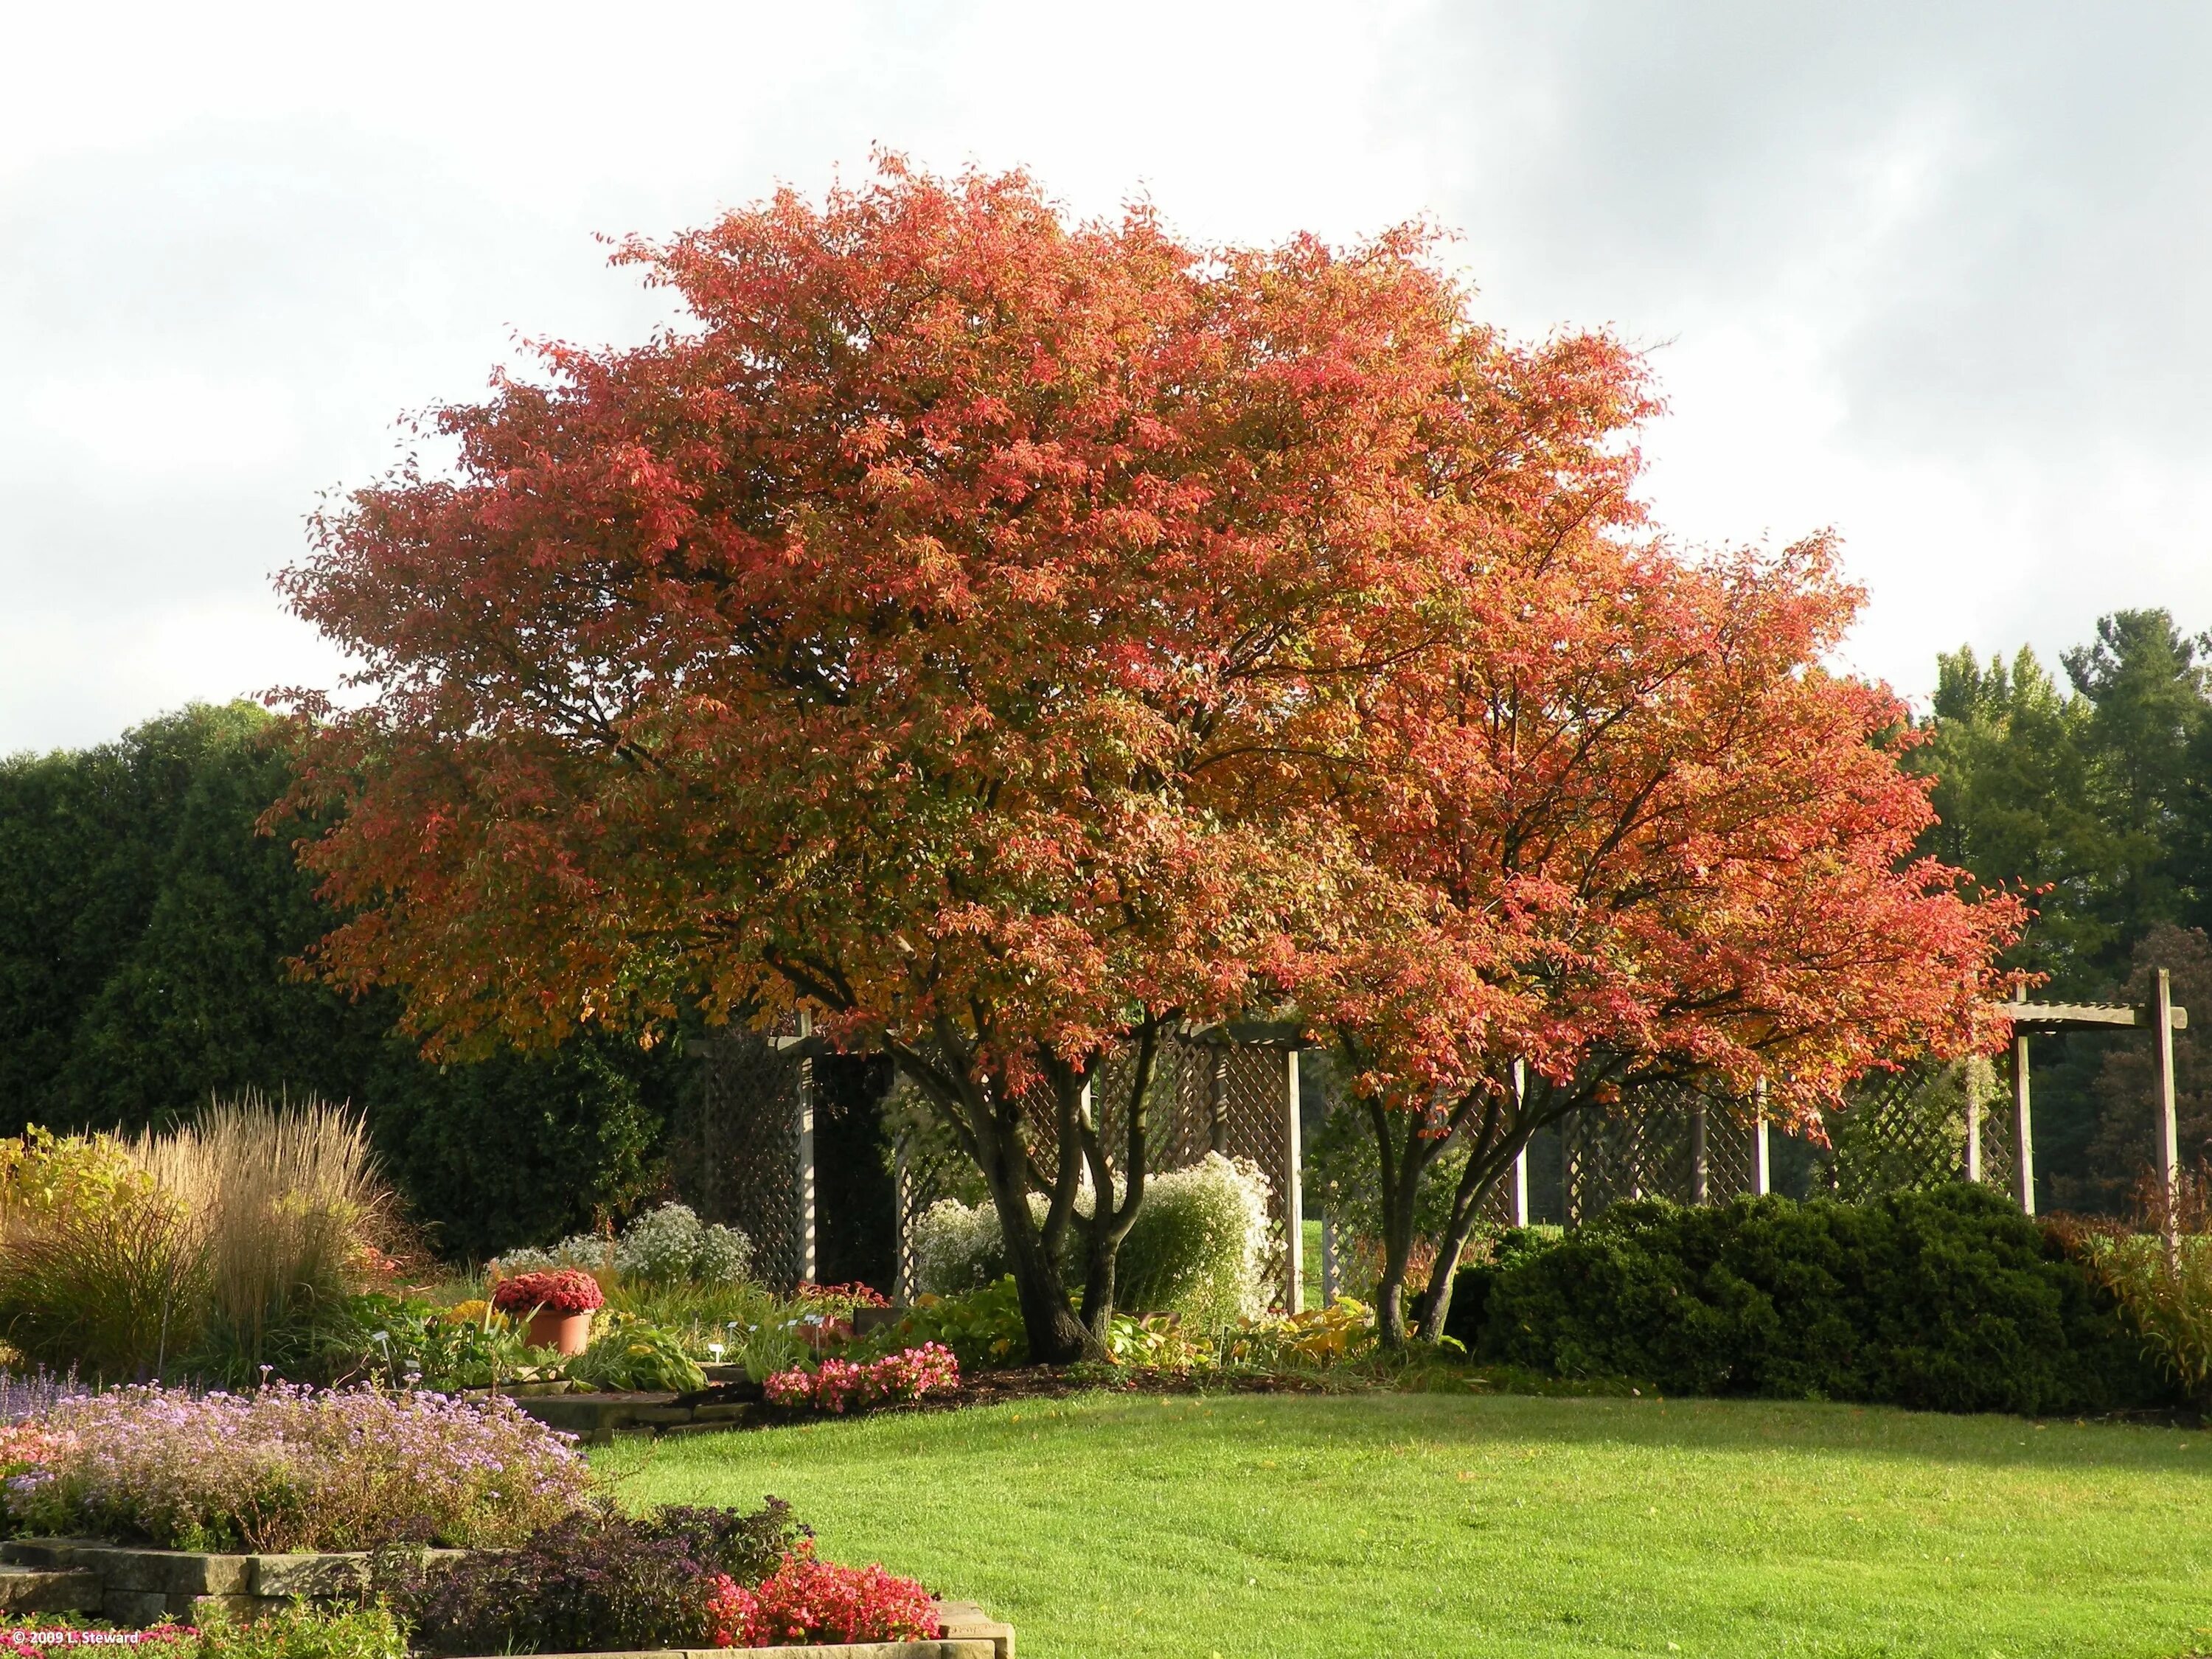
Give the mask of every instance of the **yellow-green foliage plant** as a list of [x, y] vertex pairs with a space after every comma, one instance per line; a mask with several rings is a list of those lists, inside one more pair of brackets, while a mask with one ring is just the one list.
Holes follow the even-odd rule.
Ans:
[[57, 1137], [40, 1128], [0, 1144], [0, 1336], [30, 1361], [108, 1382], [141, 1380], [173, 1370], [184, 1358], [218, 1352], [230, 1370], [259, 1363], [274, 1332], [296, 1326], [372, 1278], [398, 1234], [394, 1200], [376, 1170], [361, 1121], [341, 1109], [314, 1103], [279, 1107], [251, 1097], [211, 1105], [199, 1118], [169, 1133], [124, 1140], [107, 1135]]
[[0, 1140], [0, 1335], [30, 1361], [111, 1382], [145, 1377], [196, 1344], [206, 1316], [207, 1271], [195, 1218], [176, 1194], [165, 1189], [125, 1143], [110, 1135], [58, 1137], [35, 1127], [20, 1138]]

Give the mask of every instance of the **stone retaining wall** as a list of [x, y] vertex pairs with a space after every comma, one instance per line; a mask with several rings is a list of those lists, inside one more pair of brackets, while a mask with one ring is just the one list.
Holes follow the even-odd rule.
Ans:
[[[0, 1544], [0, 1607], [10, 1611], [85, 1612], [123, 1624], [144, 1626], [172, 1620], [187, 1622], [204, 1607], [215, 1607], [247, 1617], [273, 1610], [295, 1599], [337, 1596], [356, 1591], [367, 1583], [367, 1553], [230, 1553], [177, 1551], [127, 1547], [94, 1539], [16, 1539]], [[457, 1556], [458, 1551], [425, 1551], [425, 1560]]]
[[610, 1443], [617, 1433], [672, 1435], [721, 1431], [744, 1426], [761, 1409], [747, 1403], [704, 1403], [695, 1406], [677, 1405], [674, 1393], [574, 1393], [515, 1395], [514, 1403], [522, 1411], [553, 1428], [577, 1435], [586, 1443]]
[[[225, 1553], [141, 1548], [83, 1538], [33, 1538], [0, 1541], [0, 1613], [81, 1613], [138, 1627], [169, 1621], [190, 1623], [212, 1607], [246, 1617], [274, 1610], [298, 1598], [337, 1597], [358, 1591], [367, 1582], [369, 1558], [366, 1553]], [[988, 1619], [975, 1603], [945, 1602], [939, 1608], [945, 1637], [936, 1642], [791, 1646], [741, 1650], [757, 1659], [1015, 1659], [1012, 1627]], [[552, 1656], [550, 1659], [731, 1659], [733, 1650], [668, 1650], [610, 1656]], [[459, 1551], [425, 1550], [424, 1562], [456, 1557]]]

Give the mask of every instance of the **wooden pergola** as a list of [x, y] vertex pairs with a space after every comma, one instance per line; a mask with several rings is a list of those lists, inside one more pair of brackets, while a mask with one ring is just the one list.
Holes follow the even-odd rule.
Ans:
[[[2025, 1212], [2034, 1213], [2033, 1158], [2031, 1130], [2029, 1040], [2032, 1034], [2148, 1028], [2154, 1032], [2158, 1073], [2154, 1119], [2154, 1165], [2161, 1188], [2172, 1194], [2178, 1177], [2179, 1148], [2172, 1032], [2187, 1028], [2187, 1009], [2172, 1002], [2169, 970], [2157, 969], [2154, 999], [2149, 1005], [2028, 1002], [2022, 994], [2002, 1007], [2014, 1025], [2012, 1069], [2016, 1156], [2014, 1195]], [[1981, 1179], [1979, 1103], [1970, 1099], [1967, 1141], [1968, 1180]]]

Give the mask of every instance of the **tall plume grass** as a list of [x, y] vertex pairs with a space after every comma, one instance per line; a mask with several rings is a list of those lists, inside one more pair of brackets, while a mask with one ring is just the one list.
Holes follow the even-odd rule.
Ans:
[[378, 1172], [361, 1120], [343, 1109], [319, 1103], [279, 1105], [250, 1096], [211, 1105], [195, 1121], [163, 1134], [57, 1138], [41, 1130], [0, 1144], [0, 1335], [30, 1360], [115, 1382], [173, 1373], [182, 1361], [248, 1371], [325, 1309], [369, 1278], [401, 1232], [394, 1198]]
[[250, 1094], [237, 1101], [213, 1103], [197, 1121], [165, 1135], [142, 1137], [131, 1148], [135, 1160], [191, 1218], [213, 1322], [232, 1346], [258, 1359], [271, 1330], [348, 1292], [372, 1254], [393, 1238], [397, 1223], [392, 1194], [380, 1176], [362, 1119], [343, 1108], [319, 1102], [279, 1107]]

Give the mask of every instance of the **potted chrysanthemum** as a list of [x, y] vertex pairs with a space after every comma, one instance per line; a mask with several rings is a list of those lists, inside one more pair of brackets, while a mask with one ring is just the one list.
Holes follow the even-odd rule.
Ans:
[[566, 1358], [583, 1353], [589, 1345], [592, 1314], [604, 1304], [605, 1295], [595, 1278], [578, 1269], [528, 1272], [503, 1279], [493, 1289], [492, 1307], [502, 1313], [528, 1319], [526, 1340], [531, 1347], [550, 1347]]

